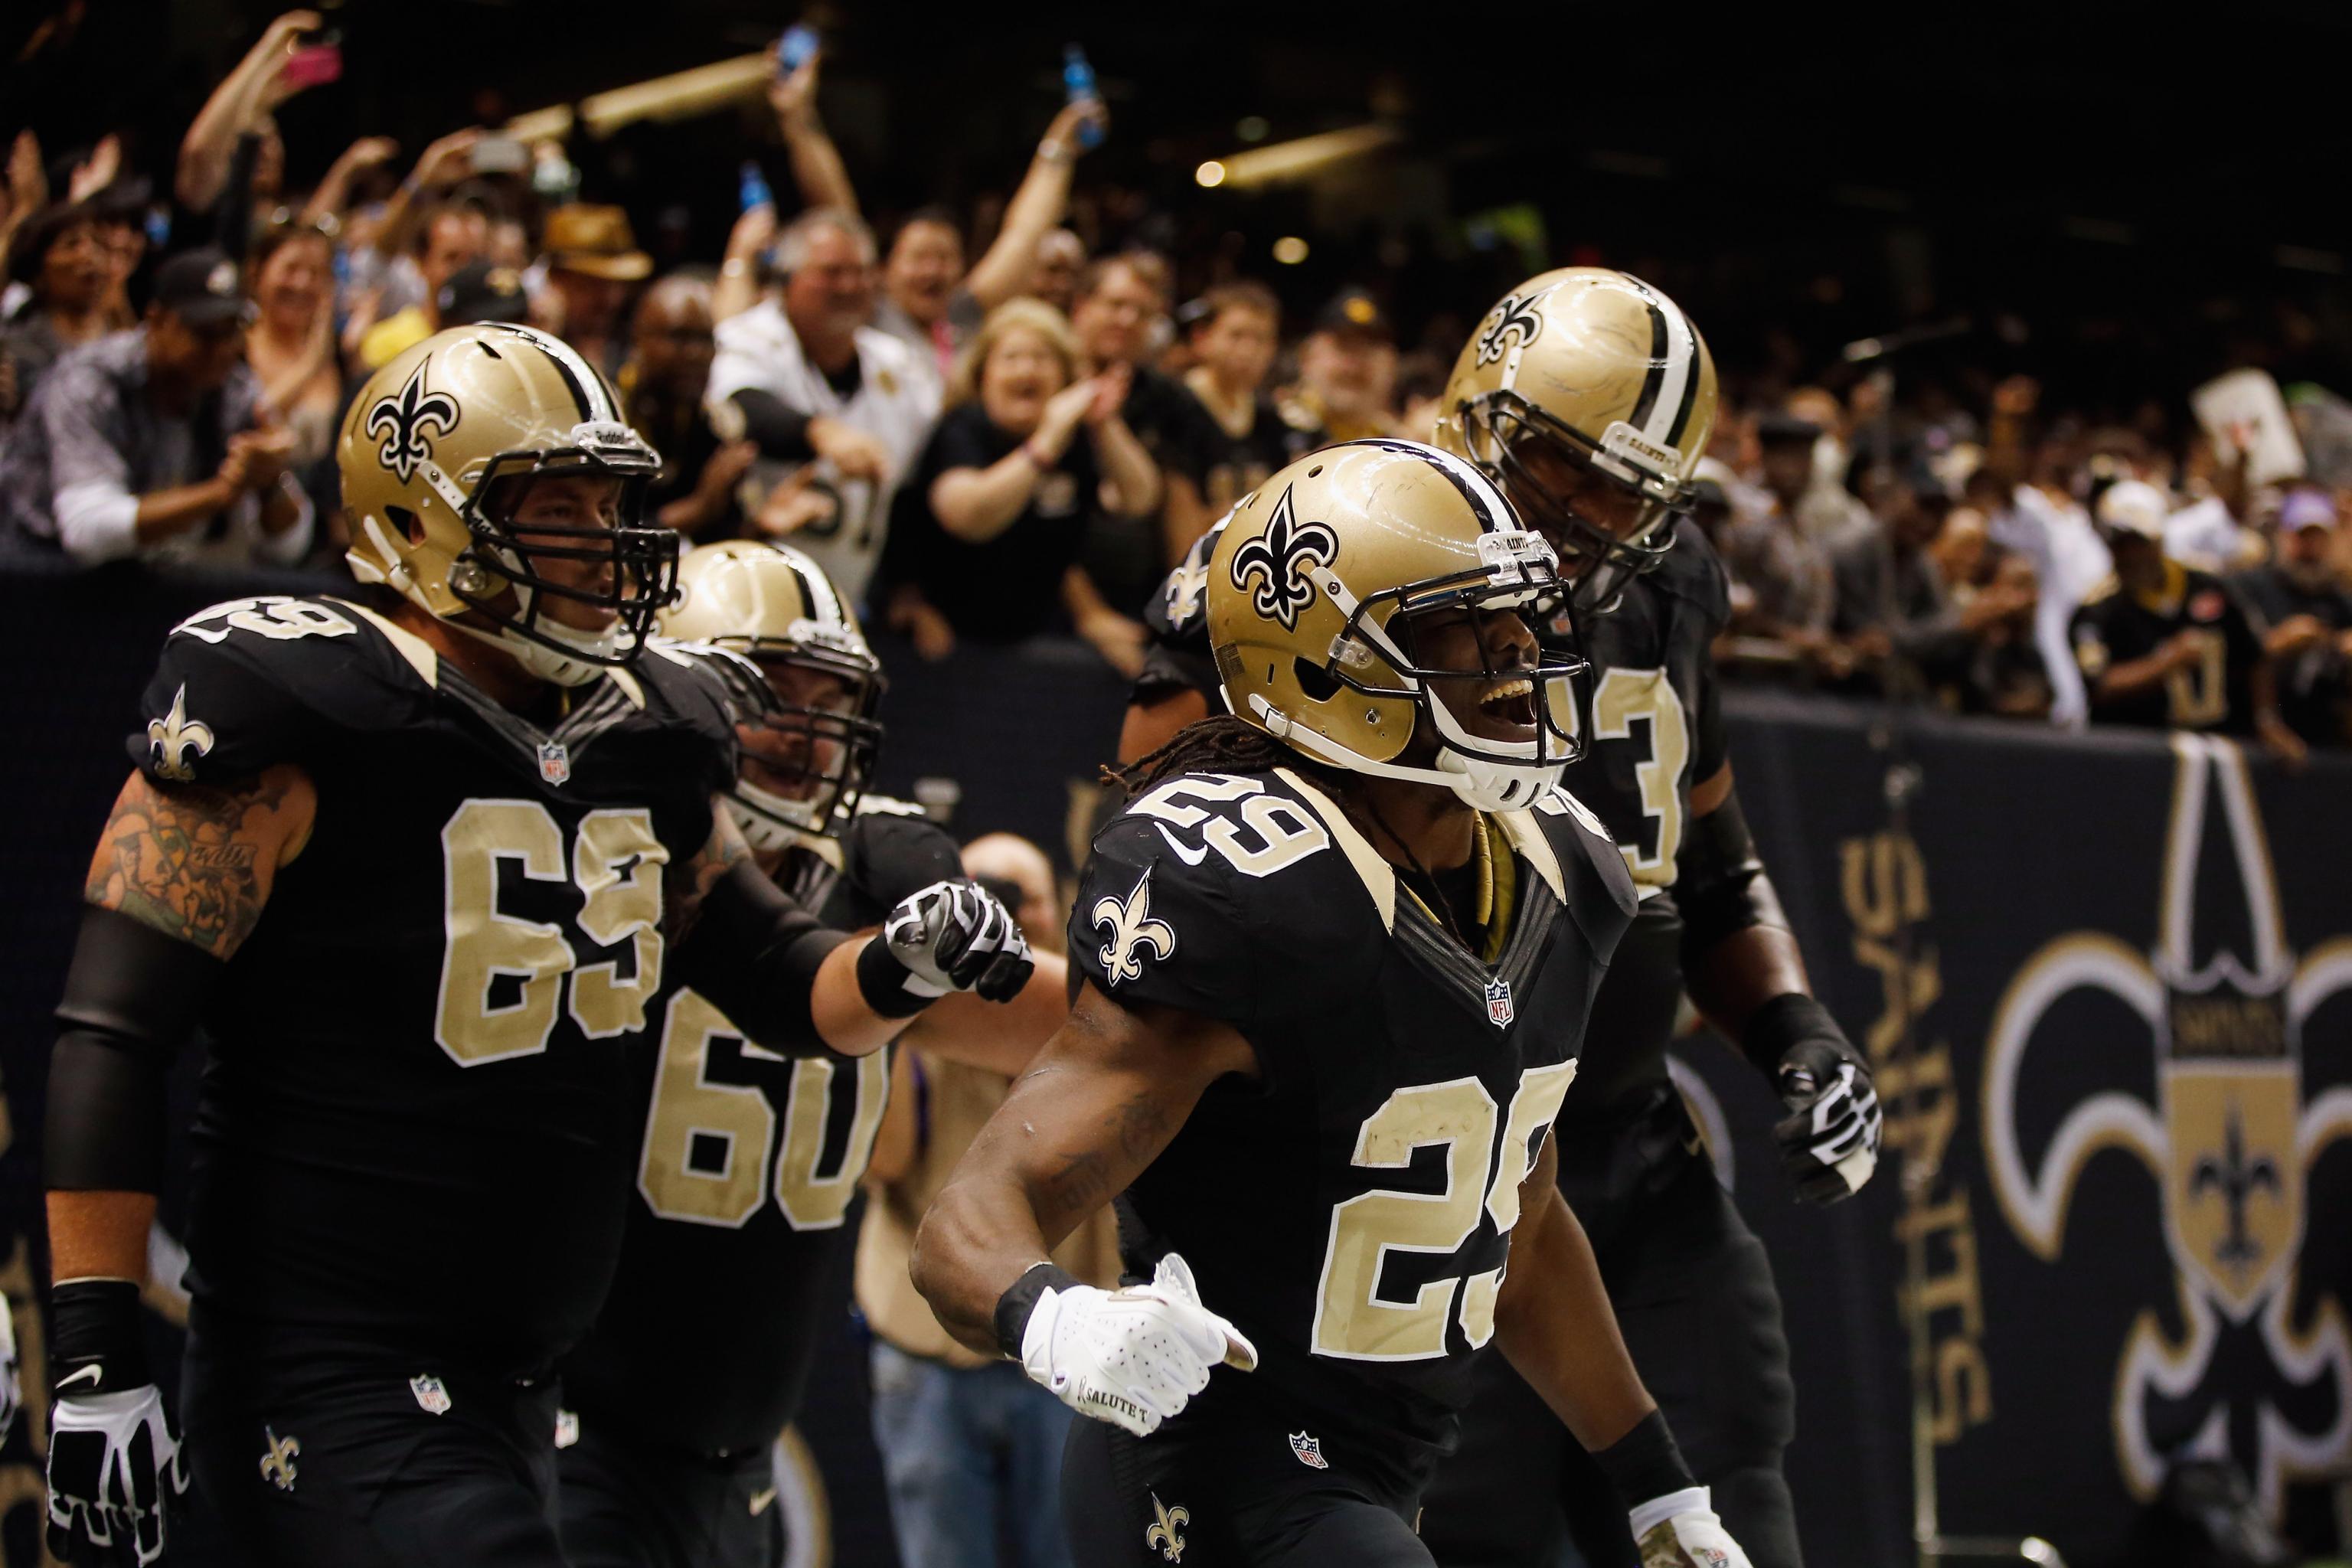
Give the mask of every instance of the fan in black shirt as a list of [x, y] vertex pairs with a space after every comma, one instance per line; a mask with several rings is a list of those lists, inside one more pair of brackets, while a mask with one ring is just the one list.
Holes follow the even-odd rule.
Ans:
[[710, 285], [698, 279], [673, 275], [654, 283], [639, 302], [632, 322], [632, 357], [623, 368], [621, 381], [630, 423], [664, 457], [662, 470], [648, 485], [644, 503], [649, 515], [690, 539], [708, 542], [741, 536], [746, 528], [735, 487], [759, 450], [751, 440], [722, 441], [711, 426], [701, 400], [715, 352]]
[[2334, 568], [2335, 510], [2325, 492], [2303, 489], [2288, 496], [2281, 509], [2275, 558], [2231, 581], [2253, 616], [2277, 674], [2282, 717], [2301, 737], [2316, 744], [2338, 745], [2352, 740], [2352, 599]]
[[1061, 315], [1036, 301], [1015, 300], [992, 312], [961, 363], [951, 406], [934, 431], [900, 493], [887, 552], [892, 622], [910, 633], [926, 657], [942, 657], [958, 636], [1003, 643], [1069, 626], [1128, 674], [1139, 665], [1143, 629], [1108, 606], [1078, 560], [1087, 523], [1102, 516], [1147, 516], [1159, 489], [1151, 461], [1122, 418], [1123, 370], [1075, 381], [1076, 347]]
[[1253, 281], [1215, 288], [1202, 299], [1189, 334], [1196, 363], [1183, 382], [1207, 416], [1208, 457], [1202, 479], [1202, 496], [1211, 516], [1221, 516], [1273, 473], [1327, 441], [1324, 432], [1302, 408], [1283, 412], [1263, 388], [1279, 343], [1280, 309], [1272, 289]]

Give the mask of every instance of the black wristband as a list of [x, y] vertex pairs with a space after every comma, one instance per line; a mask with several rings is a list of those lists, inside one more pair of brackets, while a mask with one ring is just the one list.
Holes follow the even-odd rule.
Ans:
[[[60, 1396], [88, 1395], [120, 1392], [153, 1383], [145, 1350], [141, 1289], [134, 1281], [110, 1279], [79, 1279], [58, 1282], [51, 1289], [49, 1319], [51, 1388]], [[86, 1369], [94, 1366], [100, 1369], [95, 1378]]]
[[1591, 1453], [1591, 1458], [1606, 1475], [1629, 1510], [1670, 1493], [1697, 1485], [1661, 1412], [1654, 1408], [1643, 1420], [1609, 1447]]
[[919, 994], [908, 989], [908, 984], [913, 977], [911, 972], [895, 956], [884, 937], [878, 932], [870, 937], [856, 962], [855, 972], [862, 1000], [878, 1016], [891, 1019], [910, 1018], [939, 998]]
[[1815, 998], [1801, 992], [1790, 992], [1769, 1000], [1752, 1015], [1744, 1028], [1740, 1044], [1743, 1054], [1769, 1079], [1777, 1079], [1778, 1068], [1788, 1049], [1803, 1039], [1826, 1039], [1847, 1045], [1845, 1035], [1827, 1008]]
[[1021, 1361], [1026, 1324], [1045, 1289], [1065, 1290], [1084, 1283], [1073, 1275], [1051, 1262], [1040, 1262], [1026, 1271], [1001, 1295], [993, 1311], [992, 1327], [1000, 1351], [1010, 1360]]

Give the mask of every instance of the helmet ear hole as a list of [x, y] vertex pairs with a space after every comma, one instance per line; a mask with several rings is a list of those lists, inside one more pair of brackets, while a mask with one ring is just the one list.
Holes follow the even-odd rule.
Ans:
[[1302, 691], [1308, 699], [1319, 702], [1328, 701], [1339, 694], [1341, 688], [1339, 682], [1324, 668], [1301, 657], [1294, 657], [1294, 675]]
[[412, 547], [422, 544], [425, 535], [425, 530], [421, 521], [412, 510], [397, 506], [387, 506], [384, 510], [388, 520], [402, 534]]

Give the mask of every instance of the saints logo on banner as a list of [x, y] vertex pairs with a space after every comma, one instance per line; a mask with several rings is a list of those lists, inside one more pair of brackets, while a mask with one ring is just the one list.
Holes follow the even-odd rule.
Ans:
[[[2156, 951], [2145, 955], [2103, 931], [2070, 932], [2044, 945], [2013, 978], [1994, 1018], [1987, 1049], [1984, 1132], [1990, 1181], [2013, 1230], [2043, 1260], [2061, 1262], [2070, 1200], [2082, 1172], [2103, 1149], [2135, 1153], [2156, 1179], [2179, 1306], [2169, 1314], [2154, 1303], [2138, 1315], [2120, 1357], [2112, 1412], [2118, 1466], [2133, 1491], [2151, 1497], [2174, 1458], [2234, 1458], [2276, 1519], [2289, 1480], [2340, 1468], [2352, 1452], [2352, 1344], [2339, 1302], [2326, 1293], [2297, 1307], [2306, 1174], [2324, 1148], [2352, 1131], [2352, 1088], [2334, 1087], [2306, 1098], [2304, 1026], [2324, 1000], [2352, 985], [2352, 938], [2332, 936], [2297, 960], [2287, 942], [2268, 843], [2242, 753], [2228, 741], [2175, 733], [2176, 773]], [[2155, 1060], [2156, 1104], [2118, 1087], [2076, 1103], [2031, 1160], [2021, 1138], [2016, 1091], [2021, 1065], [2034, 1054], [2066, 1050], [2063, 1031], [2044, 1022], [2065, 997], [2103, 991], [2145, 1021]], [[2210, 845], [2226, 845], [2234, 865], [2202, 868], [2208, 927], [2240, 917], [2227, 900], [2242, 899], [2243, 952], [2200, 931], [2200, 862]], [[2270, 1364], [2259, 1381], [2215, 1372], [2216, 1354], [2227, 1335], [2250, 1335]]]

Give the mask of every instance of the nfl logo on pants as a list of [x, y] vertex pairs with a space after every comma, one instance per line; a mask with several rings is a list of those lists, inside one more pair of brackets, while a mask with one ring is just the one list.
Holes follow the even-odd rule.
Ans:
[[1490, 1021], [1497, 1027], [1507, 1027], [1516, 1016], [1510, 986], [1507, 980], [1496, 978], [1487, 981], [1486, 987], [1487, 1011]]

